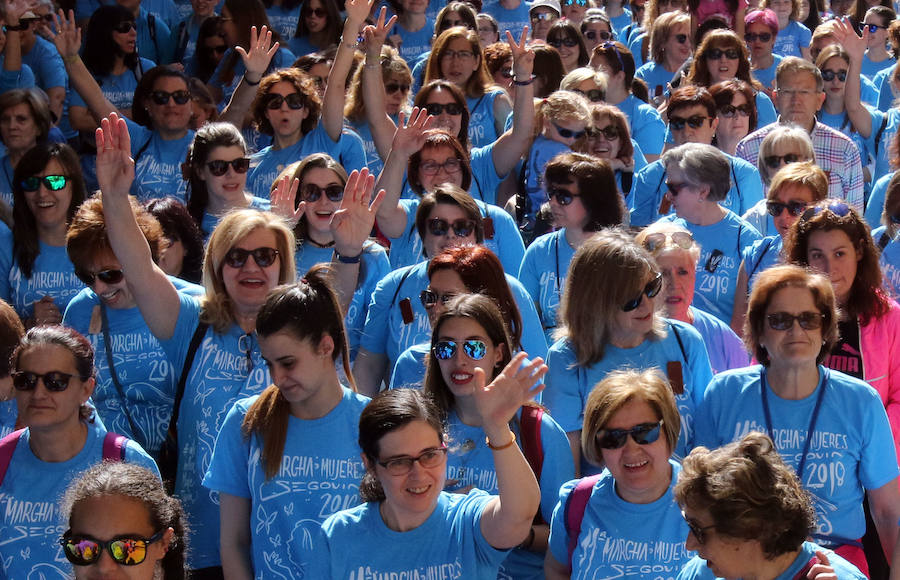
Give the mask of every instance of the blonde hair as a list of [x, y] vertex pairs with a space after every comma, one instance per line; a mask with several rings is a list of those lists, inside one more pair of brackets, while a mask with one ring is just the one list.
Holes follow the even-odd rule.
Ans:
[[565, 90], [558, 90], [542, 100], [536, 109], [535, 128], [535, 136], [541, 134], [545, 119], [554, 122], [564, 121], [562, 122], [575, 121], [583, 123], [585, 127], [589, 126], [591, 121], [591, 111], [590, 104], [584, 96], [576, 92]]
[[[353, 74], [347, 94], [344, 110], [344, 116], [348, 119], [354, 121], [365, 121], [365, 103], [363, 99], [362, 80], [365, 66], [358, 66]], [[396, 76], [400, 77], [402, 81], [412, 85], [412, 74], [408, 65], [395, 48], [386, 45], [381, 48], [380, 66], [383, 82], [386, 83], [391, 77]]]
[[[657, 63], [662, 63], [663, 59], [665, 45], [671, 37], [673, 29], [677, 26], [686, 25], [690, 29], [691, 16], [684, 12], [677, 11], [675, 12], [669, 12], [659, 16], [653, 24], [649, 34], [650, 46], [650, 56], [653, 61]], [[690, 41], [690, 33], [688, 35]]]
[[771, 200], [780, 188], [788, 186], [803, 187], [809, 190], [813, 197], [813, 201], [820, 201], [826, 198], [828, 193], [828, 178], [824, 171], [817, 165], [811, 161], [791, 163], [778, 170], [772, 178], [766, 198]]
[[586, 66], [574, 69], [564, 76], [560, 84], [560, 90], [565, 90], [574, 91], [581, 83], [589, 80], [597, 84], [605, 96], [608, 82], [605, 74], [592, 68]]

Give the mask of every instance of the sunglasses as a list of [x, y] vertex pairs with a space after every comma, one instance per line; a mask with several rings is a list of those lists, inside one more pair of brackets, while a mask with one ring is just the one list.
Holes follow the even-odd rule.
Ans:
[[577, 46], [578, 42], [575, 38], [568, 37], [564, 39], [559, 39], [547, 40], [547, 44], [557, 49], [563, 46], [570, 48]]
[[53, 191], [58, 191], [64, 189], [68, 182], [68, 177], [61, 175], [50, 175], [46, 176], [32, 176], [24, 179], [19, 183], [24, 192], [34, 192], [38, 190], [42, 183], [46, 189]]
[[[486, 343], [482, 340], [468, 339], [461, 342], [462, 350], [471, 360], [482, 360], [486, 355]], [[449, 360], [455, 356], [460, 344], [456, 341], [446, 341], [439, 341], [434, 345], [432, 350], [435, 357], [439, 360]]]
[[743, 117], [749, 117], [752, 111], [752, 107], [748, 104], [744, 104], [736, 106], [728, 104], [719, 107], [719, 114], [725, 118], [733, 118], [739, 115]]
[[645, 423], [639, 424], [629, 429], [602, 429], [598, 431], [595, 437], [598, 445], [601, 449], [619, 449], [626, 444], [629, 434], [634, 442], [640, 445], [647, 445], [657, 441], [661, 432], [661, 428], [663, 420], [653, 423]]
[[788, 154], [781, 156], [775, 155], [763, 157], [765, 164], [771, 169], [778, 169], [782, 164], [788, 164], [804, 160], [799, 154]]
[[430, 309], [439, 302], [443, 305], [457, 295], [449, 293], [445, 294], [439, 294], [431, 290], [424, 290], [420, 292], [420, 301], [425, 309]]
[[687, 43], [688, 39], [688, 35], [684, 34], [676, 34], [674, 37], [676, 41], [680, 44], [684, 44]]
[[876, 33], [879, 29], [886, 29], [886, 27], [875, 24], [863, 24], [862, 26], [863, 30], [868, 29], [869, 33], [872, 34]]
[[609, 31], [599, 31], [589, 30], [584, 33], [584, 37], [592, 41], [596, 41], [598, 37], [603, 41], [607, 41], [614, 37], [612, 35]]
[[549, 199], [551, 200], [555, 198], [558, 204], [562, 206], [569, 206], [575, 198], [580, 196], [565, 189], [555, 187], [548, 190], [547, 194]]
[[848, 71], [846, 70], [840, 70], [836, 71], [831, 69], [825, 69], [820, 72], [824, 81], [828, 82], [832, 81], [837, 77], [840, 82], [845, 82], [847, 77]]
[[705, 544], [706, 540], [706, 531], [715, 528], [715, 524], [701, 527], [694, 521], [687, 518], [683, 511], [682, 516], [687, 525], [699, 544]]
[[410, 89], [410, 84], [390, 83], [385, 86], [385, 90], [387, 94], [394, 94], [398, 92], [407, 93]]
[[578, 139], [582, 137], [586, 132], [586, 130], [575, 131], [568, 129], [560, 127], [554, 123], [552, 123], [554, 127], [560, 136], [565, 139], [572, 138]]
[[620, 136], [620, 131], [615, 125], [610, 125], [603, 128], [595, 128], [589, 129], [588, 134], [590, 138], [597, 138], [602, 135], [607, 141], [616, 141]]
[[316, 202], [324, 195], [329, 201], [336, 202], [342, 201], [344, 194], [344, 187], [336, 184], [329, 185], [323, 188], [311, 183], [304, 185], [301, 191], [301, 199], [308, 202]]
[[540, 21], [545, 20], [553, 20], [559, 17], [555, 14], [550, 12], [542, 12], [544, 13], [531, 14], [530, 17], [532, 20], [536, 20]]
[[584, 96], [592, 103], [598, 103], [603, 102], [605, 96], [603, 91], [600, 89], [592, 89], [585, 91], [578, 89], [574, 89], [574, 93], [575, 92]]
[[681, 192], [685, 188], [692, 185], [688, 183], [676, 183], [666, 182], [666, 186], [669, 194], [673, 197], [677, 197]]
[[766, 201], [766, 207], [767, 213], [773, 217], [779, 217], [785, 209], [791, 216], [796, 217], [800, 215], [808, 205], [804, 202], [794, 202], [782, 203], [774, 201]]
[[101, 558], [104, 548], [116, 563], [127, 566], [142, 564], [146, 558], [148, 546], [162, 539], [164, 532], [160, 531], [149, 538], [118, 538], [103, 542], [87, 536], [70, 536], [68, 531], [59, 541], [64, 550], [64, 554], [69, 562], [77, 566], [86, 566], [94, 564]]
[[639, 295], [622, 306], [622, 310], [625, 312], [629, 312], [638, 308], [642, 302], [644, 295], [651, 299], [658, 295], [662, 288], [663, 284], [663, 277], [661, 273], [657, 273], [654, 279], [647, 283]]
[[94, 285], [96, 278], [108, 285], [112, 285], [120, 283], [124, 278], [124, 272], [120, 269], [112, 269], [108, 270], [103, 270], [96, 273], [75, 270], [76, 275], [86, 286], [90, 287]]
[[419, 166], [422, 173], [429, 176], [435, 176], [442, 168], [447, 174], [455, 173], [461, 170], [461, 163], [459, 159], [455, 158], [451, 158], [442, 163], [431, 161], [424, 162]]
[[230, 165], [237, 174], [244, 174], [249, 170], [250, 164], [250, 159], [246, 157], [241, 157], [230, 161], [222, 160], [215, 160], [207, 162], [206, 165], [211, 174], [218, 177], [226, 174]]
[[766, 319], [771, 330], [784, 331], [789, 330], [793, 325], [795, 320], [799, 323], [800, 327], [805, 330], [815, 330], [821, 328], [824, 317], [824, 315], [818, 312], [807, 311], [796, 315], [791, 314], [787, 312], [778, 312], [766, 315]]
[[[70, 374], [57, 371], [52, 371], [42, 374], [35, 373], [27, 371], [18, 371], [9, 374], [12, 378], [15, 389], [19, 391], [31, 391], [35, 389], [39, 379], [43, 381], [45, 387], [48, 391], [57, 392], [61, 392], [66, 390], [70, 381], [75, 375]], [[87, 377], [79, 377], [83, 380], [87, 380]]]
[[773, 35], [767, 31], [763, 33], [749, 33], [745, 34], [744, 38], [746, 42], [755, 42], [758, 40], [762, 42], [766, 43], [772, 40]]
[[838, 217], [845, 217], [850, 214], [850, 206], [843, 202], [834, 202], [823, 205], [817, 205], [809, 208], [802, 214], [801, 219], [803, 221], [807, 221], [816, 215], [826, 210]]
[[587, 4], [587, 0], [564, 0], [563, 3], [564, 6], [576, 5], [582, 7], [586, 7], [588, 3]]
[[127, 34], [132, 30], [136, 30], [136, 23], [132, 21], [122, 21], [113, 27], [113, 31], [117, 32], [121, 34]]
[[435, 236], [446, 236], [451, 229], [457, 237], [466, 237], [472, 234], [475, 230], [476, 225], [474, 220], [466, 219], [458, 219], [452, 222], [446, 220], [441, 218], [433, 218], [427, 221], [428, 232]]
[[442, 446], [426, 449], [419, 455], [415, 457], [401, 457], [390, 459], [386, 461], [377, 461], [391, 476], [402, 476], [408, 474], [412, 469], [413, 465], [417, 462], [424, 468], [432, 468], [440, 466], [442, 462], [447, 454], [447, 448]]
[[671, 130], [683, 131], [686, 125], [693, 129], [697, 129], [703, 126], [709, 118], [704, 116], [697, 115], [685, 118], [674, 116], [669, 116], [669, 125]]
[[463, 106], [457, 103], [448, 103], [444, 104], [436, 103], [431, 103], [423, 105], [429, 115], [438, 116], [445, 112], [449, 115], [454, 116], [462, 115], [463, 111]]
[[304, 17], [313, 16], [319, 18], [323, 18], [327, 17], [327, 10], [320, 8], [304, 8], [302, 12]]
[[644, 247], [649, 251], [652, 252], [667, 246], [667, 240], [671, 240], [672, 244], [682, 249], [687, 250], [692, 248], [694, 241], [691, 233], [687, 232], [672, 232], [670, 233], [653, 233], [646, 236], [643, 242]]
[[303, 96], [299, 93], [292, 93], [286, 96], [274, 93], [269, 93], [266, 98], [266, 108], [270, 110], [277, 110], [281, 108], [283, 103], [287, 103], [288, 107], [292, 110], [298, 110], [303, 109], [305, 105]]
[[226, 253], [223, 259], [224, 263], [232, 268], [238, 269], [243, 267], [247, 261], [248, 257], [252, 255], [255, 262], [260, 268], [265, 268], [271, 266], [274, 262], [279, 253], [276, 249], [268, 247], [261, 247], [250, 250], [239, 248], [233, 248]]
[[175, 103], [179, 105], [183, 105], [190, 101], [191, 97], [190, 92], [185, 90], [181, 90], [173, 92], [168, 92], [160, 90], [155, 90], [150, 93], [151, 100], [157, 105], [165, 105], [169, 103], [170, 99], [174, 99]]
[[211, 53], [215, 53], [217, 55], [222, 55], [226, 52], [228, 47], [224, 45], [208, 46], [207, 45], [206, 50]]
[[718, 60], [724, 57], [730, 60], [737, 60], [740, 56], [740, 51], [737, 49], [728, 49], [724, 50], [716, 48], [707, 50], [704, 56], [706, 60]]

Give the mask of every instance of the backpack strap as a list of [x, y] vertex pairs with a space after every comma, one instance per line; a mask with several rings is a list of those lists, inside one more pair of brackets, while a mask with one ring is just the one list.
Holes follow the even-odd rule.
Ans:
[[874, 143], [875, 147], [875, 157], [877, 158], [879, 151], [881, 140], [888, 123], [888, 119], [887, 115], [883, 115], [882, 121], [878, 130], [876, 134]]
[[136, 153], [133, 159], [135, 166], [152, 141], [153, 136], [152, 134]]
[[162, 55], [160, 52], [159, 45], [157, 39], [156, 22], [155, 15], [148, 11], [147, 14], [147, 21], [149, 33], [152, 42], [156, 53], [157, 61], [162, 61]]
[[[747, 273], [748, 278], [748, 282], [757, 271], [763, 259], [771, 248], [774, 238], [768, 238], [767, 244], [753, 265], [751, 271]], [[748, 289], [748, 297], [749, 295], [749, 287]]]
[[580, 534], [585, 511], [595, 485], [600, 478], [601, 474], [591, 476], [580, 479], [566, 500], [564, 512], [564, 519], [568, 540], [568, 569], [572, 570], [572, 559]]
[[673, 323], [669, 322], [669, 325], [672, 330], [677, 341], [682, 355], [683, 360], [688, 364], [688, 358], [685, 350], [684, 345], [676, 326]]
[[200, 321], [193, 335], [186, 354], [185, 360], [176, 390], [172, 416], [169, 426], [170, 432], [173, 428], [177, 429], [177, 423], [180, 412], [180, 405], [184, 397], [187, 377], [201, 342], [210, 324]]
[[629, 171], [627, 172], [622, 172], [621, 177], [622, 189], [623, 197], [627, 198], [630, 193], [633, 183], [634, 172]]
[[129, 439], [124, 436], [113, 432], [107, 432], [104, 438], [102, 457], [104, 461], [125, 461], [126, 446]]
[[888, 244], [892, 240], [888, 233], [886, 229], [879, 237], [877, 244], [879, 250], [883, 251]]
[[544, 458], [544, 454], [541, 439], [541, 423], [544, 412], [542, 408], [536, 405], [529, 405], [522, 406], [520, 426], [520, 435], [522, 451], [532, 470], [532, 471], [539, 482], [540, 480]]
[[9, 466], [16, 447], [19, 440], [23, 434], [25, 428], [15, 431], [0, 439], [0, 484], [1, 486]]

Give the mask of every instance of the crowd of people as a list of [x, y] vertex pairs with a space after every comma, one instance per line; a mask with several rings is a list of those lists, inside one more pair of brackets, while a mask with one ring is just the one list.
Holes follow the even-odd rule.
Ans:
[[0, 578], [279, 579], [471, 578], [512, 580], [580, 578], [900, 580], [900, 110], [900, 21], [888, 0], [383, 0], [0, 0]]

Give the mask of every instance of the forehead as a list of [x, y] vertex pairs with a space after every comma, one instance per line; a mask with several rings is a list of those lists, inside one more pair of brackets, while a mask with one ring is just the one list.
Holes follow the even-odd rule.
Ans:
[[450, 158], [455, 158], [456, 154], [454, 150], [448, 146], [442, 145], [424, 148], [423, 147], [421, 154], [422, 161], [443, 161]]
[[736, 106], [739, 105], [746, 104], [748, 101], [745, 95], [739, 91], [735, 91], [731, 99], [731, 104]]
[[669, 112], [670, 117], [675, 116], [686, 118], [697, 116], [706, 116], [708, 113], [705, 106], [694, 104], [689, 106], [684, 106], [673, 109]]
[[153, 87], [154, 90], [161, 90], [171, 92], [188, 89], [187, 84], [181, 77], [173, 76], [164, 76], [155, 80]]
[[276, 247], [277, 243], [276, 234], [271, 230], [264, 227], [258, 227], [237, 241], [234, 245], [234, 247], [245, 249], [254, 249], [260, 247]]
[[8, 107], [1, 112], [0, 111], [0, 115], [9, 117], [16, 116], [31, 116], [32, 112], [30, 107], [28, 104], [23, 102], [24, 103], [18, 103]]
[[439, 336], [448, 338], [459, 339], [464, 339], [474, 337], [485, 338], [487, 333], [483, 326], [472, 317], [454, 316], [443, 321], [439, 329]]
[[215, 147], [208, 153], [208, 160], [231, 160], [243, 156], [245, 152], [241, 147], [234, 145], [227, 146], [221, 146]]
[[810, 88], [814, 90], [816, 88], [817, 82], [816, 77], [811, 73], [800, 71], [794, 71], [796, 72], [787, 73], [780, 78], [779, 88], [786, 89], [805, 89]]
[[433, 207], [428, 216], [428, 219], [443, 219], [449, 221], [454, 221], [458, 219], [468, 219], [469, 217], [463, 209], [463, 208], [457, 205], [448, 203], [438, 203]]
[[275, 93], [283, 95], [287, 95], [298, 92], [295, 86], [291, 83], [287, 81], [279, 81], [270, 87], [268, 93], [271, 94]]
[[456, 100], [450, 91], [442, 88], [437, 88], [429, 92], [425, 100], [425, 104], [442, 104], [455, 103]]
[[469, 50], [472, 48], [472, 44], [466, 39], [462, 37], [458, 36], [450, 40], [445, 46], [445, 50], [448, 49], [459, 51], [462, 50]]
[[792, 183], [788, 183], [771, 193], [770, 199], [785, 201], [794, 200], [812, 202], [815, 198], [814, 194], [811, 189], [803, 185]]
[[330, 169], [319, 167], [315, 167], [304, 172], [302, 179], [302, 183], [311, 183], [321, 185], [340, 184], [341, 180], [337, 173]]

